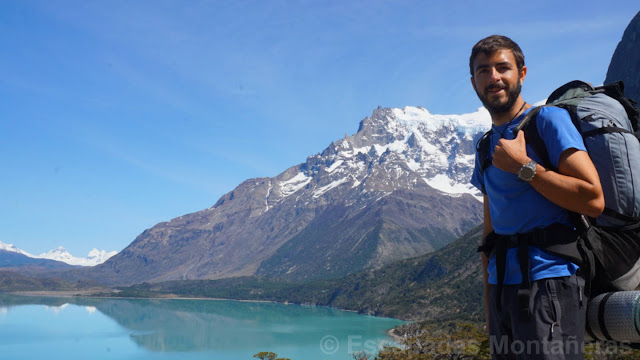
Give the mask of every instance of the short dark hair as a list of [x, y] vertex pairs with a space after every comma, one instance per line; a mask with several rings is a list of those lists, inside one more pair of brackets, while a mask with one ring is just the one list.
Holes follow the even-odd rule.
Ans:
[[476, 57], [481, 53], [489, 55], [497, 51], [506, 49], [511, 51], [513, 53], [516, 63], [518, 71], [521, 71], [525, 64], [524, 59], [524, 55], [519, 45], [506, 36], [498, 35], [492, 35], [483, 39], [476, 43], [472, 50], [469, 62], [470, 71], [472, 78], [474, 75], [474, 71], [473, 64]]

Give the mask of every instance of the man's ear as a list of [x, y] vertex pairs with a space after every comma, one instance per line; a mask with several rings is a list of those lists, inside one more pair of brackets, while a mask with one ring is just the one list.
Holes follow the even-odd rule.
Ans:
[[474, 90], [477, 92], [475, 81], [473, 76], [472, 75], [470, 79]]
[[527, 67], [525, 66], [523, 66], [522, 70], [521, 70], [519, 75], [521, 84], [522, 85], [526, 76], [527, 71]]

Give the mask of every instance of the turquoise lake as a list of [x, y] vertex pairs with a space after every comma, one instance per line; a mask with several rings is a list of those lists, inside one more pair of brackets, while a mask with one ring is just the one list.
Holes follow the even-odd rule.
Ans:
[[47, 359], [51, 360], [92, 359], [217, 359], [250, 360], [259, 351], [271, 351], [294, 360], [350, 359], [350, 353], [358, 351], [377, 352], [378, 347], [389, 344], [391, 340], [386, 334], [387, 330], [404, 322], [399, 320], [373, 317], [329, 308], [267, 303], [203, 300], [161, 299], [112, 299], [29, 297], [0, 295], [0, 359]]

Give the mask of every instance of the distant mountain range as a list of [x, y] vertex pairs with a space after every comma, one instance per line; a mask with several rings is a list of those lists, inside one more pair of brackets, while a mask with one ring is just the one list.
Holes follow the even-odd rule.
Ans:
[[360, 122], [358, 132], [332, 143], [322, 152], [272, 178], [258, 178], [245, 181], [210, 208], [161, 223], [145, 231], [121, 252], [94, 268], [74, 271], [66, 275], [72, 279], [88, 278], [114, 285], [192, 279], [215, 279], [255, 275], [275, 277], [285, 280], [300, 281], [335, 278], [366, 269], [374, 269], [395, 261], [432, 252], [451, 242], [482, 221], [482, 206], [477, 190], [468, 185], [473, 168], [476, 140], [490, 127], [490, 116], [485, 109], [466, 115], [435, 115], [420, 106], [402, 108], [379, 108]]
[[51, 270], [58, 269], [68, 269], [74, 266], [65, 263], [53, 260], [47, 259], [32, 258], [21, 253], [9, 251], [0, 250], [0, 270], [15, 271], [25, 275], [49, 274]]
[[[39, 255], [33, 255], [16, 247], [12, 244], [6, 244], [0, 241], [0, 257], [18, 254], [31, 259], [46, 259], [64, 263], [65, 264], [76, 266], [94, 266], [102, 263], [118, 252], [114, 251], [108, 252], [105, 250], [99, 250], [95, 248], [88, 253], [87, 257], [81, 258], [75, 257], [72, 255], [61, 246], [55, 249]], [[27, 262], [34, 262], [29, 260], [23, 260]]]
[[99, 250], [95, 248], [90, 251], [86, 257], [82, 258], [75, 257], [61, 246], [46, 253], [41, 254], [36, 257], [41, 258], [50, 259], [68, 263], [66, 264], [81, 266], [94, 266], [103, 263], [111, 257], [117, 254], [117, 251], [113, 251]]

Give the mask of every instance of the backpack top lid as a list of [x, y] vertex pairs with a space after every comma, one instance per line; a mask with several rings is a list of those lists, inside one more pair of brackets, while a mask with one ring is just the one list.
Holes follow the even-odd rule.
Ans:
[[595, 88], [589, 83], [578, 80], [573, 81], [569, 82], [555, 90], [547, 99], [546, 104], [550, 104], [559, 102], [563, 102], [570, 99], [581, 98], [592, 95]]
[[583, 98], [600, 93], [604, 94], [618, 101], [624, 108], [634, 131], [640, 140], [640, 109], [637, 108], [637, 104], [633, 99], [629, 98], [624, 95], [624, 83], [619, 81], [600, 86], [594, 88], [590, 83], [578, 80], [574, 80], [565, 84], [554, 91], [548, 98], [546, 102], [547, 105], [555, 105], [563, 107], [568, 106], [577, 106]]

